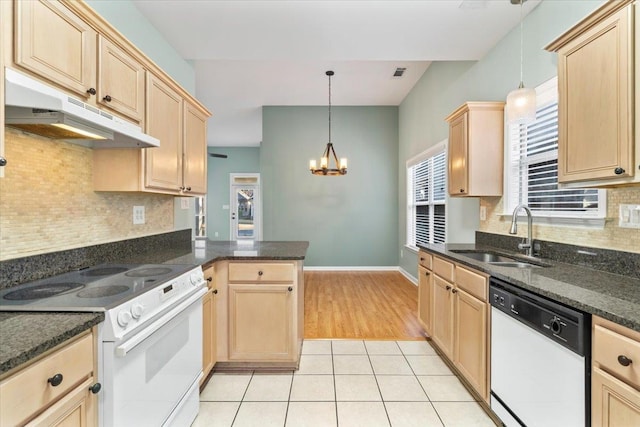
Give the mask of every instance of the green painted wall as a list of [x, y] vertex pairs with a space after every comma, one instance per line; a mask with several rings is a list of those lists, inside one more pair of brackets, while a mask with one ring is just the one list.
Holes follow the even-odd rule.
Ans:
[[195, 72], [193, 66], [182, 58], [147, 19], [142, 15], [130, 0], [87, 0], [86, 2], [120, 32], [182, 86], [186, 90], [195, 96]]
[[[406, 224], [405, 210], [406, 200], [405, 161], [448, 136], [448, 125], [443, 119], [465, 101], [486, 101], [505, 100], [508, 92], [517, 87], [519, 82], [519, 26], [517, 26], [478, 62], [437, 62], [432, 64], [399, 107], [399, 206], [399, 248], [403, 249]], [[564, 0], [560, 1], [544, 1], [527, 16], [524, 22], [524, 58], [525, 67], [524, 82], [527, 87], [534, 87], [558, 74], [556, 55], [545, 51], [543, 47], [600, 5], [603, 0]], [[417, 255], [405, 249], [399, 266], [417, 277]], [[477, 211], [467, 206], [456, 206], [456, 210], [461, 216], [478, 215]], [[455, 204], [463, 203], [457, 198]]]
[[327, 107], [285, 107], [263, 106], [263, 138], [260, 154], [260, 169], [262, 180], [264, 216], [264, 240], [306, 240], [310, 242], [305, 266], [398, 266], [398, 216], [397, 201], [398, 179], [398, 107], [332, 107], [332, 139], [338, 156], [348, 157], [348, 175], [335, 177], [312, 176], [308, 169], [309, 160], [315, 158], [318, 162], [328, 140]]
[[[207, 220], [207, 235], [210, 240], [230, 240], [230, 210], [222, 207], [230, 205], [230, 195], [229, 191], [230, 181], [230, 173], [255, 173], [260, 172], [260, 147], [208, 147], [208, 152], [227, 155], [227, 159], [208, 156]], [[217, 231], [218, 236], [214, 236]]]

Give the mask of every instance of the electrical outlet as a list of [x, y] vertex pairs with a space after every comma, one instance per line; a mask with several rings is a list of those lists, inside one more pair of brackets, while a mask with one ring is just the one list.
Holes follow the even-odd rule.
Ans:
[[480, 219], [481, 221], [485, 221], [486, 219], [486, 206], [480, 206]]
[[145, 224], [145, 207], [143, 206], [134, 206], [133, 209], [133, 224]]
[[619, 209], [619, 227], [624, 228], [640, 228], [640, 205], [620, 204]]
[[181, 198], [181, 209], [184, 210], [189, 209], [190, 205], [190, 202], [191, 198], [183, 197], [185, 198]]

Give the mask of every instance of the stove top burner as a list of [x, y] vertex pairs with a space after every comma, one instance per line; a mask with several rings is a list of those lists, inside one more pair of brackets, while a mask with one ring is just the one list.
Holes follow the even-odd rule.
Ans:
[[151, 267], [147, 268], [143, 268], [127, 272], [124, 276], [133, 277], [143, 277], [156, 276], [166, 274], [171, 272], [172, 270], [171, 268], [157, 267]]
[[101, 268], [95, 268], [84, 271], [81, 274], [88, 277], [105, 276], [113, 275], [121, 273], [129, 270], [128, 268], [120, 267], [103, 267]]
[[78, 298], [98, 298], [116, 295], [127, 291], [129, 288], [128, 286], [120, 285], [113, 285], [109, 286], [103, 286], [85, 289], [77, 293]]
[[78, 283], [49, 283], [21, 289], [9, 292], [3, 296], [4, 299], [9, 300], [14, 300], [18, 301], [23, 300], [33, 300], [47, 298], [69, 292], [84, 287], [85, 285]]

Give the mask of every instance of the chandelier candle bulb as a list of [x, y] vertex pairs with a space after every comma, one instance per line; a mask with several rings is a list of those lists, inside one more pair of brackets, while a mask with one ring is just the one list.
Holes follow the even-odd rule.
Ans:
[[347, 159], [345, 158], [341, 158], [340, 161], [340, 169], [347, 169]]
[[321, 160], [321, 167], [322, 169], [326, 169], [328, 166], [328, 158], [326, 157], [322, 157]]
[[317, 164], [316, 160], [310, 160], [309, 165], [311, 171], [312, 169], [312, 171], [316, 169], [317, 168]]

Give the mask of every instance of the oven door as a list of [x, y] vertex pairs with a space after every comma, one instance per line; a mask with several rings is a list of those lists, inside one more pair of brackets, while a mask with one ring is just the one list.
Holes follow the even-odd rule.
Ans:
[[178, 405], [201, 375], [202, 367], [202, 309], [201, 298], [203, 289], [133, 336], [120, 343], [103, 342], [104, 389], [102, 394], [101, 417], [104, 426], [162, 426], [177, 409]]

